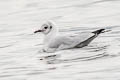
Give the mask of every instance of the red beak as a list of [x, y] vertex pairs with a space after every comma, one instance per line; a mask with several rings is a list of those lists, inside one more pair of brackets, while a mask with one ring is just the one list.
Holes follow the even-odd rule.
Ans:
[[33, 33], [43, 32], [43, 30], [38, 30]]

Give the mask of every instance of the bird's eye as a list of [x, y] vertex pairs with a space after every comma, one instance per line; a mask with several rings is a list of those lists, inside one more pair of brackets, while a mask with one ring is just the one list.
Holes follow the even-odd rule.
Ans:
[[49, 27], [44, 27], [44, 29], [47, 29]]

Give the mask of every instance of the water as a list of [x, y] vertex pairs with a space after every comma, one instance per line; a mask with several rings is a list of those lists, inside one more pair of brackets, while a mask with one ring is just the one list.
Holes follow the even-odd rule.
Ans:
[[[119, 24], [120, 18], [120, 0], [28, 0], [0, 0], [0, 80], [119, 80], [120, 78], [120, 49], [120, 22]], [[88, 46], [80, 49], [76, 49], [59, 51], [55, 53], [39, 53], [39, 51], [42, 47], [43, 34], [33, 34], [34, 31], [39, 28], [42, 23], [47, 20], [52, 20], [56, 22], [60, 29], [60, 33], [78, 33], [82, 31], [93, 31], [102, 28], [106, 28], [112, 30], [112, 31], [102, 34], [97, 38]]]

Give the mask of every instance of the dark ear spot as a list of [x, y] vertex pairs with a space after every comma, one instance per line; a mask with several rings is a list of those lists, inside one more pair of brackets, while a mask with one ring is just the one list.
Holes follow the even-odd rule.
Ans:
[[50, 26], [50, 29], [52, 29], [52, 26]]

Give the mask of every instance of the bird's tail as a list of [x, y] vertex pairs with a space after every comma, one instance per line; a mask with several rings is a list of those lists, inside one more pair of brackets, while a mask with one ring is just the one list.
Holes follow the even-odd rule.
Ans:
[[111, 31], [112, 30], [100, 29], [98, 30], [91, 32], [98, 35], [99, 35], [99, 34]]

